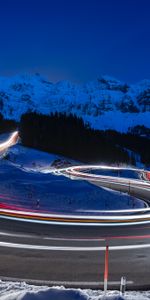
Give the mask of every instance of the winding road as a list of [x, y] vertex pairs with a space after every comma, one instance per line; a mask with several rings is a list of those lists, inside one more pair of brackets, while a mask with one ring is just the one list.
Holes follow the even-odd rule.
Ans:
[[[35, 284], [62, 285], [68, 287], [103, 288], [104, 258], [106, 245], [109, 245], [109, 288], [118, 288], [121, 276], [126, 276], [128, 289], [149, 289], [150, 285], [150, 209], [148, 206], [142, 209], [137, 209], [110, 211], [103, 211], [96, 215], [71, 215], [57, 214], [36, 210], [29, 210], [2, 203], [0, 205], [0, 278], [7, 280], [23, 280]], [[150, 199], [150, 184], [148, 180], [149, 171], [138, 170], [146, 180], [124, 178], [109, 176], [99, 175], [88, 173], [94, 169], [112, 169], [112, 167], [103, 166], [76, 166], [53, 171], [77, 180], [86, 180], [95, 184], [103, 187], [130, 193], [135, 196], [144, 199], [148, 204]]]

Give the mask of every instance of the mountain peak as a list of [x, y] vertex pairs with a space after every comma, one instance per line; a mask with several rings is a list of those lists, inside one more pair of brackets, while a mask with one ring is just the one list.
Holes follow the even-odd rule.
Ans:
[[99, 76], [97, 80], [89, 82], [83, 85], [77, 85], [68, 80], [65, 80], [53, 83], [37, 73], [35, 74], [25, 74], [8, 77], [0, 77], [0, 112], [5, 118], [19, 121], [22, 115], [23, 114], [29, 111], [35, 111], [47, 115], [53, 112], [63, 112], [67, 114], [71, 113], [81, 117], [95, 129], [113, 129], [124, 132], [133, 127], [139, 125], [150, 128], [150, 120], [149, 116], [150, 110], [150, 80], [143, 80], [138, 84], [130, 86], [110, 76], [106, 75]]

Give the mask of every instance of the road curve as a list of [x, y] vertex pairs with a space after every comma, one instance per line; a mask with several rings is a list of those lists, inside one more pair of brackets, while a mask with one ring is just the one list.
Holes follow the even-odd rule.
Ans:
[[[83, 226], [85, 225], [89, 227], [94, 226], [124, 226], [133, 225], [150, 224], [150, 207], [139, 209], [134, 209], [120, 210], [102, 211], [95, 215], [70, 214], [54, 213], [27, 210], [13, 206], [7, 205], [6, 207], [5, 203], [1, 203], [0, 208], [0, 216], [7, 219], [27, 222], [48, 224], [61, 225]], [[76, 166], [63, 169], [56, 171], [66, 176], [70, 176], [76, 179], [85, 180], [93, 183], [99, 186], [101, 186], [115, 190], [130, 193], [130, 194], [143, 199], [147, 202], [147, 207], [150, 200], [150, 181], [136, 179], [124, 178], [91, 174], [87, 173], [87, 170], [103, 169], [112, 170], [122, 170], [120, 169], [128, 170], [125, 168], [112, 167], [104, 166], [89, 166]], [[147, 172], [139, 169], [128, 169], [140, 172], [144, 177]]]
[[[150, 200], [150, 185], [149, 176], [150, 172], [142, 169], [133, 168], [119, 167], [106, 166], [90, 165], [85, 165], [81, 166], [74, 166], [59, 170], [58, 172], [59, 172], [74, 179], [86, 180], [99, 186], [105, 187], [110, 189], [128, 193], [132, 196], [145, 200], [148, 204], [149, 206]], [[88, 171], [94, 170], [108, 170], [112, 171], [113, 170], [117, 171], [124, 170], [134, 171], [140, 174], [140, 175], [144, 180], [128, 178], [125, 178], [117, 177], [92, 174], [88, 173]]]
[[[149, 257], [150, 245], [150, 211], [149, 207], [142, 209], [105, 212], [99, 215], [93, 216], [53, 214], [41, 211], [24, 210], [18, 207], [7, 205], [1, 202], [0, 209], [0, 279], [21, 279], [31, 283], [42, 284], [62, 284], [68, 287], [74, 287], [103, 288], [103, 282], [104, 260], [105, 248], [108, 244], [110, 253], [109, 258], [109, 288], [118, 288], [121, 276], [127, 276], [128, 289], [148, 289], [150, 284], [149, 280], [150, 276], [150, 261]], [[97, 179], [101, 175], [84, 174], [76, 167], [75, 172], [70, 167], [61, 171], [67, 175], [84, 179], [106, 187], [116, 188], [127, 187], [127, 181], [130, 182], [130, 189], [134, 191], [139, 197], [138, 192], [142, 190], [142, 198], [147, 199], [150, 188], [149, 182], [138, 180], [119, 178], [115, 178], [103, 176]], [[81, 174], [74, 174], [76, 172]]]

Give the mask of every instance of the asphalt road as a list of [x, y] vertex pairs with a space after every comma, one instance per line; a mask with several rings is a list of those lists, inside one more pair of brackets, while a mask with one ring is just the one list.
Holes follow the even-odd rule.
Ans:
[[[90, 170], [90, 167], [84, 166], [77, 166], [73, 167], [70, 167], [63, 170], [62, 173], [75, 178], [82, 180], [88, 181], [96, 185], [101, 187], [105, 187], [110, 189], [115, 190], [122, 192], [128, 193], [132, 196], [143, 199], [144, 200], [148, 203], [149, 206], [150, 202], [150, 183], [147, 179], [147, 181], [137, 179], [127, 178], [109, 176], [99, 175], [88, 173], [88, 170]], [[93, 166], [95, 167], [91, 167], [91, 170], [96, 169], [98, 169], [98, 166]], [[113, 169], [117, 169], [119, 170], [120, 169], [116, 167]], [[145, 174], [144, 170], [143, 172], [143, 176]], [[110, 170], [114, 168], [110, 167]], [[139, 173], [139, 169], [137, 169], [138, 171]], [[142, 175], [142, 171], [141, 169], [141, 173]]]
[[[112, 190], [116, 190], [122, 192], [127, 193], [131, 196], [133, 196], [133, 208], [134, 206], [134, 197], [138, 198], [143, 199], [147, 208], [144, 213], [142, 210], [136, 214], [134, 209], [130, 210], [130, 214], [126, 214], [126, 213], [120, 210], [120, 213], [116, 212], [116, 216], [111, 217], [108, 213], [103, 213], [101, 217], [97, 215], [97, 220], [93, 218], [92, 222], [98, 222], [102, 224], [107, 223], [108, 225], [116, 223], [116, 225], [128, 224], [141, 223], [150, 223], [150, 213], [149, 215], [150, 210], [149, 206], [150, 200], [150, 184], [149, 180], [145, 180], [128, 178], [108, 176], [100, 175], [96, 175], [88, 172], [92, 170], [100, 168], [100, 169], [104, 170], [105, 168], [111, 170], [131, 170], [124, 168], [101, 166], [91, 166], [83, 165], [81, 166], [76, 166], [63, 169], [58, 171], [69, 177], [87, 181], [101, 187], [108, 188]], [[143, 170], [135, 169], [130, 169], [135, 171], [140, 174], [140, 178], [145, 176], [148, 172]], [[83, 220], [81, 217], [80, 224]], [[88, 216], [86, 221], [88, 223]]]
[[[121, 276], [126, 276], [128, 289], [150, 289], [150, 223], [144, 225], [140, 224], [123, 226], [84, 226], [79, 223], [77, 226], [69, 225], [62, 225], [42, 224], [25, 221], [19, 221], [4, 219], [1, 215], [0, 222], [0, 279], [11, 280], [24, 280], [27, 282], [38, 284], [63, 285], [67, 287], [96, 288], [103, 288], [104, 258], [106, 245], [109, 245], [109, 283], [108, 288], [118, 288]], [[138, 182], [126, 179], [119, 183], [118, 179], [108, 178], [101, 177], [100, 181], [91, 181], [98, 185], [127, 192], [137, 197], [145, 199], [149, 202], [150, 187], [144, 186]], [[1, 151], [15, 143], [18, 138], [18, 133], [14, 133], [10, 139], [1, 145]], [[86, 176], [82, 174], [81, 179]], [[86, 177], [88, 181], [92, 178]], [[77, 167], [77, 172], [81, 169]]]
[[[150, 285], [150, 248], [136, 249], [123, 249], [119, 250], [111, 247], [116, 246], [142, 245], [144, 247], [150, 243], [150, 225], [142, 226], [114, 227], [93, 227], [67, 226], [36, 224], [31, 223], [6, 220], [0, 219], [0, 279], [25, 279], [27, 282], [39, 284], [61, 284], [71, 287], [103, 288], [104, 258], [106, 244], [110, 246], [109, 257], [109, 288], [118, 288], [121, 276], [126, 276], [128, 289], [136, 288], [147, 289]], [[44, 247], [39, 250], [37, 246]], [[27, 244], [27, 249], [23, 246]], [[31, 248], [28, 248], [29, 244]]]
[[[4, 219], [1, 215], [0, 222], [0, 279], [11, 280], [24, 280], [27, 282], [38, 284], [59, 285], [63, 285], [67, 287], [96, 288], [103, 288], [104, 261], [106, 244], [109, 246], [109, 281], [108, 288], [118, 288], [120, 283], [121, 276], [125, 276], [127, 280], [127, 289], [150, 289], [150, 221], [143, 225], [138, 222], [134, 225], [126, 224], [128, 225], [108, 226], [84, 226], [79, 223], [75, 226], [71, 225], [61, 225], [34, 223], [33, 220], [19, 221]], [[93, 182], [98, 185], [125, 191], [129, 190], [133, 194], [149, 201], [150, 188], [145, 187], [131, 182], [127, 184], [128, 179], [126, 179], [126, 184], [117, 182], [110, 181], [106, 182], [106, 179], [101, 179], [101, 182]]]

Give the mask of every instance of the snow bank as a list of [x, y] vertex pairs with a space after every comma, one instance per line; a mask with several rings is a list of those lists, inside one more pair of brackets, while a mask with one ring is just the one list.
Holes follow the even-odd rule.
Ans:
[[0, 281], [0, 299], [3, 300], [146, 300], [150, 299], [150, 291], [142, 292], [126, 292], [124, 297], [119, 296], [119, 292], [117, 291], [108, 291], [107, 297], [104, 297], [103, 291], [97, 290], [92, 290], [70, 289], [66, 289], [62, 286], [63, 287], [52, 287], [50, 288], [46, 286], [37, 286], [29, 285], [24, 282], [8, 282]]

